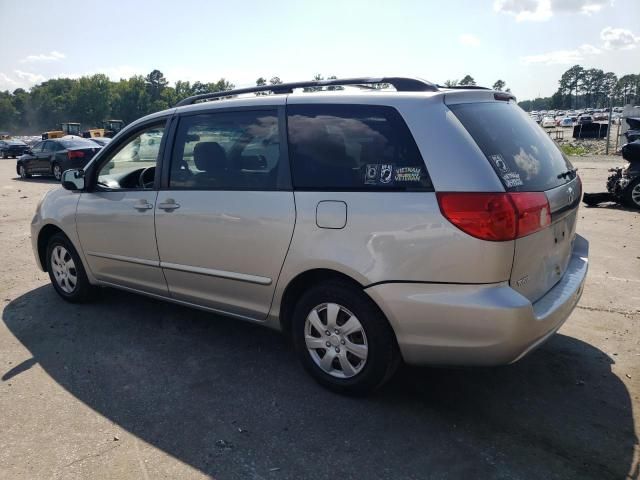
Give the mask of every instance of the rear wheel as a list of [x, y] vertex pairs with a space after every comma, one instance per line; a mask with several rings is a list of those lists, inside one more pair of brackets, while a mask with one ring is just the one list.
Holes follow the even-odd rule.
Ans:
[[57, 233], [51, 237], [48, 243], [46, 256], [47, 268], [52, 284], [57, 293], [64, 299], [72, 303], [80, 303], [90, 300], [94, 295], [96, 288], [89, 283], [86, 273], [76, 250], [67, 237], [61, 233]]
[[60, 181], [62, 176], [62, 171], [61, 167], [58, 163], [54, 163], [52, 167], [52, 171], [53, 175], [56, 180]]
[[299, 357], [305, 369], [322, 385], [337, 392], [351, 394], [363, 394], [371, 392], [382, 385], [393, 375], [400, 361], [400, 356], [394, 333], [384, 316], [370, 298], [359, 289], [347, 282], [338, 280], [324, 283], [311, 288], [300, 298], [293, 312], [292, 332], [294, 344]]
[[636, 209], [640, 209], [640, 176], [630, 182], [625, 189], [623, 195], [624, 200], [627, 205]]

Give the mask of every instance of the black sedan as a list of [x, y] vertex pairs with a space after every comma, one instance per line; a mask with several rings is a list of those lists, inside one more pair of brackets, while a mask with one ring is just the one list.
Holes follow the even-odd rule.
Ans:
[[19, 156], [25, 153], [29, 148], [27, 144], [19, 140], [13, 139], [8, 139], [4, 140], [0, 140], [0, 155], [5, 159], [11, 157], [17, 158]]
[[21, 178], [29, 178], [32, 174], [45, 175], [52, 175], [59, 181], [63, 172], [68, 169], [82, 169], [102, 147], [91, 141], [83, 138], [63, 139], [52, 139], [38, 142], [22, 156], [18, 158], [16, 169]]

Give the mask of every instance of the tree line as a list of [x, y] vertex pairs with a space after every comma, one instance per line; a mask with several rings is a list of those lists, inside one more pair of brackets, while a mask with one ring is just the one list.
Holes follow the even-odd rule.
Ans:
[[591, 68], [587, 69], [579, 65], [574, 65], [562, 74], [558, 82], [558, 90], [550, 97], [542, 97], [523, 101], [518, 103], [524, 110], [567, 109], [594, 108], [608, 108], [614, 106], [621, 106], [640, 101], [640, 74], [628, 74], [618, 78], [614, 72], [605, 72], [601, 69]]
[[145, 76], [134, 76], [114, 82], [102, 73], [76, 79], [64, 78], [52, 79], [32, 87], [29, 91], [19, 88], [12, 92], [6, 91], [0, 93], [0, 130], [8, 130], [16, 134], [32, 134], [56, 128], [60, 122], [80, 122], [84, 128], [100, 126], [104, 119], [120, 119], [128, 123], [145, 115], [171, 107], [181, 100], [189, 96], [209, 92], [229, 90], [235, 86], [223, 78], [213, 83], [178, 81], [171, 87], [160, 70], [154, 70]]
[[[161, 71], [154, 70], [145, 76], [138, 75], [115, 82], [102, 73], [76, 79], [62, 78], [48, 80], [27, 90], [19, 88], [12, 92], [0, 90], [0, 130], [7, 130], [15, 134], [34, 134], [57, 127], [60, 122], [80, 122], [84, 128], [99, 126], [105, 119], [120, 119], [128, 123], [145, 115], [171, 107], [184, 98], [198, 94], [231, 90], [235, 85], [223, 78], [211, 83], [178, 81], [171, 87]], [[557, 108], [606, 107], [612, 103], [621, 105], [640, 98], [640, 75], [626, 75], [618, 79], [615, 74], [597, 69], [586, 69], [576, 65], [564, 73], [559, 81], [559, 87], [554, 96], [519, 102], [525, 110]], [[462, 79], [446, 80], [444, 86], [475, 86], [477, 81], [470, 75], [465, 75]], [[270, 78], [260, 77], [256, 80], [256, 86], [284, 83], [277, 75]], [[499, 79], [491, 87], [496, 90], [511, 92], [504, 81]], [[324, 80], [322, 75], [316, 74], [312, 80]], [[326, 90], [340, 90], [340, 86], [329, 86]], [[320, 87], [307, 87], [306, 91], [320, 90]], [[374, 86], [381, 89], [387, 85], [379, 84]], [[326, 79], [336, 79], [334, 75]], [[261, 91], [260, 95], [269, 94]]]
[[[234, 88], [234, 84], [222, 78], [215, 82], [206, 83], [200, 82], [178, 81], [171, 87], [160, 70], [154, 70], [145, 76], [134, 76], [114, 82], [102, 73], [76, 79], [64, 78], [51, 79], [33, 87], [28, 91], [19, 87], [12, 92], [0, 90], [0, 130], [7, 130], [15, 134], [36, 134], [42, 131], [54, 129], [62, 122], [81, 122], [83, 129], [101, 125], [104, 119], [119, 119], [129, 123], [145, 115], [172, 107], [181, 100], [193, 95], [230, 90]], [[260, 76], [256, 81], [256, 86], [282, 84], [282, 80], [276, 75], [268, 80]], [[323, 75], [315, 74], [313, 80], [324, 80]], [[326, 90], [337, 90], [343, 87], [331, 86]], [[311, 87], [305, 91], [313, 91], [321, 88]], [[336, 79], [334, 75], [326, 79]], [[258, 95], [267, 95], [266, 91]]]

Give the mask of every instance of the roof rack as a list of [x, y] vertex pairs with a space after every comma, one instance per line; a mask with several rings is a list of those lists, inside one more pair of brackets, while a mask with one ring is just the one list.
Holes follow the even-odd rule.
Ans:
[[377, 78], [365, 77], [356, 78], [306, 81], [258, 86], [196, 95], [184, 99], [177, 103], [176, 107], [190, 105], [202, 101], [221, 98], [243, 94], [270, 91], [276, 94], [292, 93], [293, 89], [315, 87], [338, 86], [346, 86], [350, 85], [357, 86], [377, 84], [391, 84], [397, 91], [404, 92], [433, 92], [438, 91], [438, 86], [425, 80], [415, 78], [399, 77], [381, 77]]
[[461, 85], [449, 86], [437, 85], [438, 88], [443, 89], [459, 89], [480, 90], [493, 90], [490, 88], [481, 86], [473, 85]]

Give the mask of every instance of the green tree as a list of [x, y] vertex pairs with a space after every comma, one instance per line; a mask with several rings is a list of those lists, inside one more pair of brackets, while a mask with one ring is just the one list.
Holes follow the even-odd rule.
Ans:
[[502, 91], [506, 85], [506, 83], [502, 80], [498, 79], [492, 86], [493, 90]]
[[560, 80], [560, 87], [562, 91], [567, 91], [569, 95], [572, 95], [572, 92], [575, 92], [575, 103], [570, 103], [570, 108], [572, 104], [574, 108], [578, 108], [578, 98], [579, 92], [581, 85], [581, 81], [584, 74], [584, 68], [579, 65], [575, 65], [565, 72], [563, 74]]
[[163, 91], [167, 86], [168, 82], [164, 76], [161, 71], [156, 69], [151, 72], [145, 77], [145, 82], [147, 86], [148, 90], [150, 96], [152, 101], [156, 101], [160, 99]]
[[147, 89], [147, 85], [144, 77], [140, 76], [134, 76], [126, 80], [122, 80], [115, 86], [112, 110], [112, 116], [129, 123], [138, 118], [145, 115], [151, 111], [151, 99]]
[[454, 87], [458, 86], [459, 82], [460, 81], [456, 79], [454, 80], [447, 80], [444, 82], [444, 86], [447, 87]]
[[473, 77], [467, 74], [460, 80], [459, 85], [464, 86], [474, 86], [477, 84], [476, 83]]
[[70, 92], [71, 103], [70, 112], [72, 118], [87, 127], [101, 125], [102, 120], [106, 119], [109, 115], [111, 111], [112, 95], [112, 83], [105, 74], [97, 74], [90, 77], [82, 77], [74, 83]]

